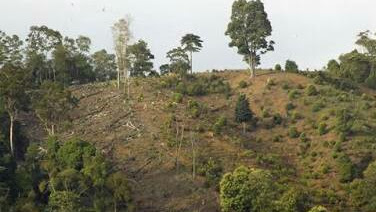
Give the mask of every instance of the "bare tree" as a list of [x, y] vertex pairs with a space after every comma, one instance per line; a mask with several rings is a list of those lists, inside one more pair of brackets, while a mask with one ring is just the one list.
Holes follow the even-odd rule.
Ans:
[[128, 66], [127, 63], [127, 53], [128, 45], [130, 41], [132, 34], [131, 36], [130, 25], [130, 17], [128, 16], [126, 17], [121, 19], [114, 23], [112, 27], [112, 31], [115, 51], [117, 64], [118, 68], [117, 79], [117, 86], [119, 90], [120, 88], [121, 74], [123, 74], [124, 84], [124, 89], [125, 91], [127, 86], [128, 88], [128, 98], [130, 93]]

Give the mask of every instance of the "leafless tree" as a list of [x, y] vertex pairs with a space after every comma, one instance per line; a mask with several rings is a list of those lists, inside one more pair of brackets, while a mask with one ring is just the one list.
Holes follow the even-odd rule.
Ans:
[[117, 85], [118, 89], [120, 89], [121, 74], [122, 75], [123, 73], [124, 85], [124, 89], [125, 91], [127, 87], [128, 88], [128, 92], [127, 93], [129, 98], [130, 92], [129, 79], [130, 75], [128, 71], [127, 58], [127, 51], [128, 45], [132, 36], [131, 33], [130, 28], [130, 24], [131, 20], [130, 15], [126, 17], [121, 19], [114, 23], [113, 27], [112, 25], [112, 30], [114, 46], [116, 56], [117, 66], [118, 66]]

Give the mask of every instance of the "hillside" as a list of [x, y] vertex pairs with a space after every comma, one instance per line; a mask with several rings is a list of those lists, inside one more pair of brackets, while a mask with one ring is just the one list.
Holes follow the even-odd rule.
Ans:
[[[290, 187], [298, 187], [310, 194], [310, 202], [314, 205], [322, 204], [334, 211], [351, 211], [345, 189], [346, 183], [356, 178], [356, 174], [350, 179], [343, 179], [346, 174], [337, 155], [344, 155], [349, 158], [352, 166], [360, 174], [374, 157], [375, 144], [372, 136], [376, 125], [375, 92], [361, 88], [359, 92], [347, 92], [336, 89], [330, 85], [317, 85], [311, 78], [291, 73], [264, 73], [250, 81], [246, 72], [209, 73], [199, 74], [198, 77], [222, 79], [230, 85], [231, 92], [211, 92], [197, 96], [176, 94], [176, 88], [165, 85], [175, 77], [133, 79], [130, 101], [110, 83], [92, 84], [73, 87], [72, 92], [79, 101], [78, 107], [71, 112], [72, 124], [65, 127], [63, 138], [79, 137], [94, 143], [126, 173], [132, 185], [137, 211], [219, 211], [218, 181], [223, 173], [233, 171], [237, 166], [257, 167], [270, 170], [279, 181]], [[245, 134], [241, 124], [236, 123], [234, 119], [235, 104], [239, 93], [244, 93], [249, 98], [251, 108], [258, 120], [255, 126], [248, 125]], [[338, 118], [336, 113], [345, 107], [357, 117], [352, 126], [353, 133], [345, 136], [337, 132]], [[191, 161], [195, 161], [197, 174], [193, 180]], [[308, 92], [309, 85], [315, 85], [316, 91]], [[246, 80], [248, 85], [239, 87], [240, 82]]]

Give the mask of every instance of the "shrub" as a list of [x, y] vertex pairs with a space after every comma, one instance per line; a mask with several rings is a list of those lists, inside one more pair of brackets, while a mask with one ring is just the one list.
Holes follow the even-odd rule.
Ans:
[[275, 125], [279, 125], [282, 124], [283, 120], [282, 116], [278, 113], [277, 113], [273, 115], [273, 121]]
[[327, 125], [326, 123], [322, 122], [319, 124], [318, 131], [319, 131], [319, 135], [324, 135], [328, 132]]
[[223, 127], [227, 124], [227, 120], [226, 117], [222, 116], [220, 117], [219, 117], [213, 126], [213, 130], [216, 134], [220, 134], [222, 130]]
[[268, 78], [266, 83], [267, 87], [275, 86], [276, 85], [275, 80], [274, 78]]
[[282, 136], [280, 135], [275, 135], [272, 140], [274, 142], [282, 142]]
[[293, 103], [289, 102], [290, 103], [287, 103], [285, 107], [287, 112], [296, 108], [296, 107]]
[[297, 129], [296, 127], [290, 127], [288, 131], [288, 134], [290, 138], [297, 138], [301, 135], [300, 134]]
[[200, 166], [198, 170], [198, 174], [205, 177], [206, 178], [206, 182], [209, 186], [213, 186], [217, 185], [220, 180], [221, 177], [223, 172], [223, 169], [220, 163], [212, 158], [209, 158], [209, 160], [203, 162], [201, 166]]
[[296, 121], [303, 118], [303, 117], [300, 113], [296, 112], [293, 112], [291, 115], [291, 117], [292, 121]]
[[319, 102], [315, 102], [312, 106], [312, 112], [318, 112], [326, 106], [320, 101]]
[[182, 103], [183, 99], [183, 95], [180, 93], [174, 93], [172, 97], [172, 100], [177, 103]]
[[276, 64], [274, 69], [277, 71], [282, 71], [282, 68], [280, 64]]
[[287, 60], [285, 66], [285, 71], [288, 72], [294, 72], [294, 73], [298, 72], [298, 66], [295, 61], [289, 60]]
[[310, 85], [306, 88], [305, 93], [309, 96], [314, 96], [318, 94], [318, 92], [315, 86], [314, 85]]
[[304, 143], [308, 142], [308, 140], [309, 140], [304, 132], [302, 132], [299, 137], [300, 141]]
[[291, 89], [290, 88], [290, 87], [288, 83], [286, 82], [285, 81], [282, 85], [282, 89], [285, 90]]
[[239, 88], [243, 89], [247, 87], [248, 87], [248, 83], [246, 81], [242, 80], [241, 82], [240, 80], [238, 87], [239, 85]]
[[349, 157], [345, 154], [340, 154], [336, 160], [339, 174], [340, 182], [345, 183], [349, 182], [353, 180], [355, 176], [355, 168], [352, 162]]
[[300, 93], [296, 90], [291, 90], [288, 94], [288, 98], [291, 100], [293, 100], [297, 98], [299, 94]]

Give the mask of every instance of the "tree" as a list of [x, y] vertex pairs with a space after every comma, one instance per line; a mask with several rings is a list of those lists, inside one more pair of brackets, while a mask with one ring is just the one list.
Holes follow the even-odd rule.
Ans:
[[153, 66], [153, 62], [150, 61], [155, 58], [154, 57], [154, 56], [151, 52], [146, 42], [142, 40], [139, 40], [138, 42], [128, 47], [128, 65], [130, 69], [130, 75], [133, 76], [141, 76], [143, 77], [152, 72]]
[[132, 201], [130, 193], [130, 188], [126, 179], [124, 176], [121, 172], [116, 172], [112, 174], [107, 178], [106, 185], [112, 192], [113, 197], [112, 197], [114, 209], [115, 212], [119, 209], [121, 209], [127, 211], [132, 211], [133, 207], [131, 203]]
[[249, 105], [248, 99], [246, 98], [245, 94], [241, 94], [238, 98], [236, 105], [235, 112], [235, 118], [236, 122], [241, 123], [243, 123], [243, 133], [245, 133], [245, 123], [251, 121], [253, 118], [253, 112], [250, 110]]
[[184, 50], [180, 47], [170, 50], [167, 54], [167, 58], [170, 60], [169, 69], [171, 72], [183, 75], [187, 74], [187, 73], [190, 68], [189, 61], [189, 57]]
[[23, 43], [19, 38], [17, 35], [7, 36], [4, 32], [0, 31], [0, 67], [5, 64], [11, 64], [15, 66], [21, 66], [22, 64], [23, 54], [22, 49]]
[[363, 83], [369, 76], [371, 72], [372, 68], [372, 65], [369, 57], [365, 55], [360, 53], [356, 50], [355, 50], [351, 52], [340, 56], [339, 59], [341, 61], [339, 78], [340, 77], [347, 78], [359, 83]]
[[184, 50], [189, 52], [190, 54], [189, 61], [190, 61], [189, 65], [190, 63], [191, 75], [193, 72], [193, 52], [198, 52], [201, 50], [202, 46], [202, 42], [203, 42], [199, 36], [192, 34], [187, 34], [181, 38], [181, 44]]
[[274, 211], [275, 206], [276, 194], [276, 185], [273, 180], [271, 174], [267, 171], [259, 169], [248, 168], [244, 167], [238, 167], [234, 172], [225, 174], [222, 179], [220, 183], [220, 204], [223, 212], [229, 212], [234, 211], [241, 212], [245, 212], [254, 211], [265, 212]]
[[94, 53], [91, 57], [92, 57], [93, 68], [96, 78], [97, 81], [104, 81], [114, 79], [116, 78], [116, 68], [117, 70], [115, 55], [113, 54], [108, 54], [106, 50], [103, 49]]
[[68, 119], [68, 113], [75, 105], [74, 99], [69, 91], [64, 89], [64, 88], [61, 84], [49, 81], [46, 81], [42, 83], [39, 91], [33, 96], [32, 102], [33, 108], [38, 118], [40, 119], [49, 135], [54, 135], [56, 131], [56, 127], [60, 123]]
[[225, 34], [231, 38], [230, 47], [237, 47], [239, 54], [244, 56], [244, 60], [248, 63], [251, 73], [251, 77], [255, 77], [255, 68], [260, 62], [260, 56], [266, 52], [274, 50], [274, 41], [267, 41], [267, 38], [272, 34], [272, 27], [267, 14], [264, 9], [263, 3], [259, 0], [237, 0], [233, 3], [231, 19]]
[[330, 60], [327, 65], [327, 69], [329, 72], [335, 74], [333, 75], [338, 75], [340, 70], [340, 65], [337, 61], [333, 59], [334, 60]]
[[127, 62], [127, 55], [128, 45], [131, 38], [130, 23], [130, 19], [129, 17], [118, 20], [112, 27], [112, 31], [114, 44], [115, 53], [117, 61], [118, 73], [118, 89], [120, 89], [120, 81], [121, 73], [123, 73], [123, 76], [125, 83], [124, 89], [126, 86], [127, 83], [128, 85], [128, 98], [129, 96], [129, 75], [127, 67], [128, 67]]
[[285, 64], [285, 71], [288, 72], [298, 72], [299, 68], [298, 70], [298, 66], [295, 61], [289, 60], [287, 60]]
[[169, 73], [170, 73], [170, 65], [168, 64], [164, 64], [160, 66], [160, 73], [161, 75], [165, 75]]
[[26, 51], [26, 65], [27, 69], [31, 71], [33, 75], [35, 83], [41, 84], [43, 80], [55, 80], [56, 76], [55, 69], [53, 69], [51, 65], [48, 64], [48, 60], [51, 56], [52, 52], [58, 45], [62, 45], [63, 38], [61, 34], [57, 31], [49, 28], [45, 26], [32, 26], [26, 40], [27, 44]]
[[276, 64], [275, 66], [275, 70], [278, 71], [282, 71], [282, 68], [280, 64]]
[[27, 96], [26, 91], [28, 87], [29, 79], [26, 71], [19, 67], [14, 66], [11, 64], [7, 64], [0, 69], [0, 95], [3, 99], [5, 109], [9, 116], [10, 120], [9, 136], [11, 152], [13, 154], [15, 153], [14, 142], [14, 122], [18, 119], [18, 115], [20, 111], [25, 109], [25, 101], [27, 101]]

